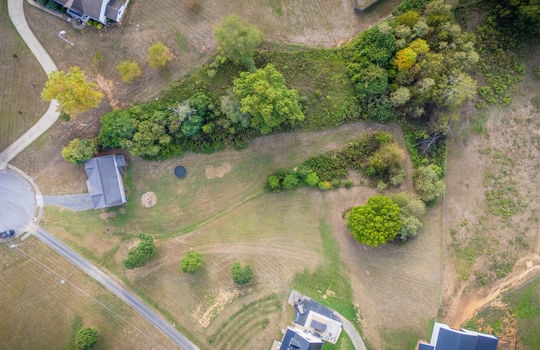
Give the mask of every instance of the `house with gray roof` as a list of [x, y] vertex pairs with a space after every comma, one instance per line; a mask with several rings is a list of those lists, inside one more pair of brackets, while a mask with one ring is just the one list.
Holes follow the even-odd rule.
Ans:
[[419, 342], [417, 348], [419, 350], [497, 350], [498, 339], [491, 335], [464, 329], [454, 329], [445, 324], [435, 322], [430, 343], [424, 342]]
[[92, 19], [103, 24], [106, 24], [108, 20], [116, 22], [120, 22], [128, 5], [130, 0], [53, 0], [67, 9], [67, 13], [73, 17], [85, 23], [89, 20]]
[[304, 331], [290, 327], [287, 327], [287, 330], [280, 345], [279, 350], [321, 350], [323, 345], [323, 341], [319, 338]]
[[122, 155], [110, 155], [93, 158], [85, 162], [85, 170], [88, 178], [87, 185], [90, 197], [93, 205], [95, 209], [103, 208], [121, 205], [127, 202], [126, 191], [123, 182], [123, 169], [126, 165], [125, 157]]

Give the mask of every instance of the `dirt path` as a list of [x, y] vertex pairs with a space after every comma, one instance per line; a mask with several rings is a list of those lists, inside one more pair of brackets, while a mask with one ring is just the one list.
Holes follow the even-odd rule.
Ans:
[[[467, 298], [456, 298], [450, 308], [453, 313], [448, 318], [453, 321], [449, 325], [455, 328], [460, 328], [462, 324], [473, 317], [477, 311], [494, 301], [505, 292], [520, 286], [527, 281], [532, 279], [540, 273], [540, 257], [537, 253], [530, 256], [524, 257], [518, 261], [517, 266], [523, 265], [527, 266], [525, 270], [511, 275], [507, 278], [499, 281], [489, 290], [487, 295], [483, 296], [477, 295], [472, 295]], [[464, 293], [461, 290], [459, 294]]]

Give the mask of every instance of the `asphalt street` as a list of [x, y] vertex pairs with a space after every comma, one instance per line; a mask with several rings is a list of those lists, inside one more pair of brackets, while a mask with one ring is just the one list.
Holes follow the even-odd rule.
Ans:
[[12, 229], [19, 233], [25, 229], [32, 220], [36, 207], [36, 200], [31, 185], [20, 175], [14, 171], [9, 169], [0, 169], [0, 232], [7, 230]]
[[157, 328], [171, 339], [180, 349], [187, 350], [198, 350], [199, 348], [185, 337], [179, 331], [157, 314], [138, 298], [123, 287], [106, 274], [68, 247], [59, 240], [40, 227], [35, 235], [39, 239], [53, 249], [63, 256], [69, 261], [98, 282], [118, 297], [129, 305]]

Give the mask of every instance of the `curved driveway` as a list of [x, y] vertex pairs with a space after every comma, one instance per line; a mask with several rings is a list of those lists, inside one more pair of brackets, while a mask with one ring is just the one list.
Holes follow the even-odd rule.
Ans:
[[[59, 70], [47, 52], [42, 46], [29, 27], [24, 15], [23, 0], [8, 0], [8, 8], [9, 16], [13, 24], [28, 47], [36, 58], [47, 74]], [[43, 115], [39, 121], [0, 154], [0, 169], [4, 169], [9, 161], [34, 141], [44, 132], [54, 124], [59, 117], [58, 104], [56, 100], [52, 100], [47, 111]]]
[[[198, 347], [191, 342], [177, 330], [134, 295], [92, 264], [69, 248], [56, 238], [40, 227], [34, 235], [79, 268], [129, 305], [173, 341], [180, 348], [186, 350], [198, 350]], [[23, 0], [8, 0], [8, 10], [10, 18], [20, 35], [39, 62], [47, 74], [57, 70], [56, 66], [46, 51], [35, 37], [27, 23], [24, 14]], [[6, 168], [7, 163], [34, 141], [53, 124], [59, 117], [57, 100], [53, 100], [45, 113], [36, 124], [0, 154], [0, 171]], [[35, 198], [30, 199], [35, 205]], [[20, 200], [27, 200], [25, 197]], [[4, 175], [8, 174], [7, 170]]]

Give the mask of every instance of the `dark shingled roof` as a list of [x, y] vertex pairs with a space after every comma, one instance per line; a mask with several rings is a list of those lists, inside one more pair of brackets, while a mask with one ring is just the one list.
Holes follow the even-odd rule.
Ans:
[[123, 172], [122, 168], [126, 163], [123, 155], [110, 155], [106, 156], [93, 158], [85, 162], [85, 170], [88, 177], [87, 184], [89, 192], [94, 208], [102, 208], [124, 204], [127, 200], [126, 199], [122, 178]]
[[338, 317], [334, 315], [333, 311], [325, 306], [320, 304], [313, 300], [309, 299], [303, 299], [303, 304], [305, 312], [301, 314], [297, 311], [297, 318], [294, 323], [304, 326], [306, 322], [309, 312], [309, 311], [313, 311], [330, 319], [336, 320], [336, 321], [341, 323], [341, 321]]
[[307, 339], [301, 332], [294, 330], [288, 327], [284, 336], [279, 350], [321, 350], [323, 345], [322, 341], [318, 339], [315, 341], [311, 341]]

